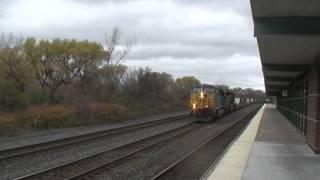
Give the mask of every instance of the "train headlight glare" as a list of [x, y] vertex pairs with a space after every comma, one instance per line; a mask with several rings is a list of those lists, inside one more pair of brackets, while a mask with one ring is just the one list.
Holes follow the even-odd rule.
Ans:
[[196, 104], [192, 104], [192, 108], [195, 109], [196, 108]]
[[203, 98], [204, 96], [203, 92], [200, 93], [200, 98]]

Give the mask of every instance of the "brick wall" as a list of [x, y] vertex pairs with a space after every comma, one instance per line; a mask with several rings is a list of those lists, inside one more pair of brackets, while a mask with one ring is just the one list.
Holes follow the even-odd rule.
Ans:
[[306, 139], [308, 144], [316, 153], [320, 153], [320, 120], [319, 122], [320, 116], [320, 96], [317, 94], [320, 94], [320, 69], [318, 63], [314, 63], [317, 64], [313, 66], [308, 76], [308, 103], [307, 118], [308, 116], [307, 123], [307, 128]]

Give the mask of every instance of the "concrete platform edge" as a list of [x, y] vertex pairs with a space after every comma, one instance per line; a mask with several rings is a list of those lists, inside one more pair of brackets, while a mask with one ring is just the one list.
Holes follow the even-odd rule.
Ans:
[[211, 173], [207, 176], [201, 179], [218, 180], [222, 180], [226, 179], [231, 180], [240, 180], [245, 169], [248, 158], [257, 133], [261, 118], [264, 111], [265, 104], [257, 113], [252, 119], [246, 128], [234, 142], [230, 144], [228, 148], [221, 158], [218, 164], [210, 168]]

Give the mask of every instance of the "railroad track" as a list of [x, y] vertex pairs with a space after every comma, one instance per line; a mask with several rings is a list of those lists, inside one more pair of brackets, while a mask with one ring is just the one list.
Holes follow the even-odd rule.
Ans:
[[[129, 163], [139, 156], [140, 156], [153, 149], [157, 149], [175, 141], [177, 139], [182, 138], [193, 132], [198, 130], [202, 127], [206, 126], [206, 124], [196, 124], [191, 121], [184, 125], [170, 130], [165, 131], [159, 134], [155, 134], [146, 138], [137, 140], [111, 149], [103, 150], [87, 156], [84, 156], [76, 160], [70, 161], [44, 169], [27, 173], [28, 174], [14, 179], [53, 179], [51, 180], [60, 179], [93, 179], [97, 177], [104, 177], [104, 173], [111, 169], [115, 168], [119, 165]], [[164, 123], [185, 119], [189, 115], [183, 115], [175, 117], [138, 124], [116, 129], [108, 130], [104, 132], [99, 132], [90, 134], [89, 137], [84, 137], [84, 139], [77, 137], [73, 140], [72, 138], [65, 142], [53, 141], [54, 145], [49, 142], [49, 146], [43, 146], [43, 148], [37, 148], [32, 151], [26, 151], [18, 154], [13, 153], [5, 158], [3, 159], [26, 155], [31, 153], [62, 146], [79, 143], [85, 141], [89, 141], [101, 137], [117, 135], [125, 132], [139, 130], [139, 129]], [[237, 128], [243, 119], [253, 116], [254, 112], [253, 111], [238, 118], [238, 120], [233, 123], [231, 123], [215, 132], [213, 136], [212, 136], [193, 150], [186, 154], [166, 168], [152, 176], [151, 179], [168, 179], [175, 170], [176, 167], [183, 165], [185, 160], [195, 155], [202, 148], [207, 146], [217, 139], [221, 138], [226, 132], [230, 132]]]
[[0, 161], [2, 161], [33, 153], [47, 150], [60, 147], [67, 145], [74, 145], [83, 142], [105, 137], [113, 135], [112, 136], [125, 132], [135, 130], [137, 130], [151, 126], [162, 124], [172, 121], [180, 120], [190, 116], [188, 115], [180, 115], [178, 116], [172, 117], [158, 120], [131, 125], [108, 130], [100, 131], [82, 135], [65, 138], [41, 143], [18, 147], [9, 149], [3, 150], [0, 151]]
[[[98, 177], [105, 178], [104, 173], [113, 168], [115, 168], [119, 165], [132, 161], [134, 161], [135, 157], [157, 148], [161, 147], [182, 137], [205, 126], [202, 124], [196, 124], [188, 124], [182, 127], [175, 129], [140, 140], [131, 143], [108, 151], [104, 151], [91, 156], [87, 157], [68, 163], [34, 173], [17, 179], [68, 179], [72, 180], [79, 179], [84, 180], [94, 179]], [[244, 123], [244, 119], [247, 119], [254, 115], [256, 111], [253, 111], [248, 114], [245, 114], [232, 123], [220, 129], [212, 136], [192, 151], [189, 152], [162, 171], [152, 177], [151, 179], [175, 179], [177, 178], [168, 178], [168, 175], [178, 166], [184, 163], [184, 160], [192, 156], [197, 156], [198, 151], [212, 143], [213, 141], [222, 137], [227, 132], [232, 132]]]
[[162, 143], [173, 140], [178, 137], [185, 135], [189, 132], [201, 127], [201, 125], [193, 123], [191, 123], [181, 127], [140, 140], [131, 143], [108, 151], [103, 151], [91, 156], [85, 157], [81, 159], [54, 167], [49, 169], [42, 170], [16, 179], [18, 180], [25, 179], [23, 180], [32, 179], [49, 179], [53, 180], [68, 179], [90, 179], [98, 173], [102, 173], [105, 169], [112, 168], [114, 164], [123, 163], [131, 159], [130, 157], [145, 150], [156, 146]]
[[115, 131], [109, 131], [105, 134], [96, 138], [84, 138], [87, 140], [80, 139], [80, 141], [72, 142], [71, 144], [65, 143], [54, 146], [46, 147], [42, 149], [32, 149], [32, 151], [22, 152], [18, 154], [10, 154], [10, 156], [0, 160], [0, 180], [14, 179], [46, 169], [57, 166], [59, 164], [64, 164], [94, 154], [103, 150], [110, 150], [137, 140], [141, 139], [185, 125], [193, 122], [188, 115], [181, 115], [175, 117], [152, 121], [132, 126], [125, 126], [124, 128], [120, 128]]
[[[205, 174], [211, 170], [208, 169], [215, 166], [225, 149], [235, 137], [239, 135], [242, 128], [246, 126], [248, 122], [256, 113], [260, 107], [257, 108], [249, 113], [242, 116], [236, 121], [228, 126], [223, 128], [206, 141], [201, 144], [196, 148], [185, 155], [157, 174], [150, 179], [154, 180], [179, 179], [183, 180], [190, 179], [203, 179], [203, 177], [208, 176]], [[192, 167], [192, 169], [189, 168]]]

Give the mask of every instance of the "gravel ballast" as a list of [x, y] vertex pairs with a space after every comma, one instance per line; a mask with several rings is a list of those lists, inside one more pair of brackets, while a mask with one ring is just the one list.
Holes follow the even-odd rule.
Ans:
[[195, 149], [204, 142], [206, 142], [208, 139], [216, 134], [234, 121], [247, 114], [257, 107], [253, 105], [244, 108], [221, 118], [221, 119], [214, 123], [206, 123], [198, 124], [202, 127], [183, 136], [175, 139], [171, 141], [164, 142], [153, 147], [140, 152], [128, 158], [107, 166], [93, 174], [90, 179], [137, 179], [137, 180], [150, 179], [151, 178], [168, 167], [179, 159]]
[[177, 128], [183, 126], [192, 122], [192, 119], [185, 119], [183, 120], [175, 121], [168, 123], [154, 126], [142, 129], [138, 131], [131, 131], [111, 138], [109, 137], [82, 143], [76, 146], [65, 146], [45, 151], [34, 153], [32, 154], [6, 160], [1, 162], [1, 167], [0, 172], [1, 176], [0, 179], [10, 179], [22, 176], [44, 169], [50, 168], [58, 165], [77, 160], [78, 159], [98, 153], [98, 152], [110, 150], [129, 143], [167, 131], [171, 129]]
[[69, 179], [76, 176], [80, 173], [84, 172], [89, 171], [94, 168], [98, 167], [107, 163], [111, 163], [117, 160], [131, 155], [132, 154], [154, 145], [171, 138], [192, 131], [199, 126], [196, 124], [192, 123], [170, 131], [153, 136], [139, 141], [104, 152], [95, 156], [71, 163], [64, 166], [55, 168], [36, 175], [25, 178], [26, 179], [34, 180], [35, 179], [47, 179], [56, 180], [65, 179]]
[[176, 112], [155, 115], [137, 119], [131, 119], [116, 123], [117, 122], [89, 126], [85, 126], [70, 128], [56, 129], [42, 130], [39, 132], [32, 132], [28, 134], [23, 134], [19, 136], [15, 137], [0, 137], [0, 151], [3, 150], [23, 146], [40, 143], [50, 141], [76, 136], [101, 131], [117, 128], [146, 122], [159, 120], [160, 119], [168, 118], [181, 115], [188, 114], [188, 111], [180, 111]]

